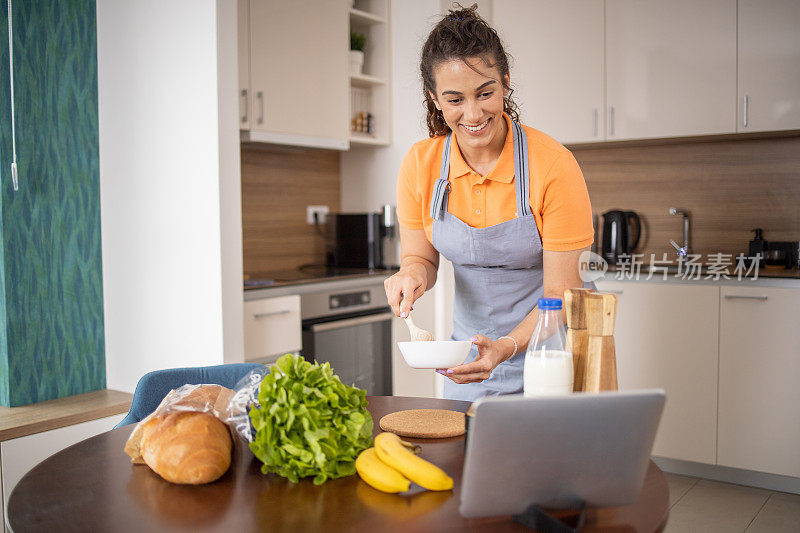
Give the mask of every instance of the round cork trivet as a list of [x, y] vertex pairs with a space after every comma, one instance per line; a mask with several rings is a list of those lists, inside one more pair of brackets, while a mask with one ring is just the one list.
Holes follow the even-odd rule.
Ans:
[[458, 436], [465, 433], [465, 418], [464, 413], [449, 410], [433, 409], [414, 409], [391, 413], [381, 418], [379, 424], [382, 430], [394, 433], [400, 436], [416, 438], [442, 438]]

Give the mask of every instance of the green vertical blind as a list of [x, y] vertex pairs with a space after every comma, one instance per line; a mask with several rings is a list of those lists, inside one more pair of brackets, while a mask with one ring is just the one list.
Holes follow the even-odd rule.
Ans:
[[[13, 0], [13, 66], [17, 161], [20, 190], [14, 191], [10, 174], [12, 157], [10, 75], [8, 38], [0, 39], [0, 85], [0, 405], [15, 406], [105, 388], [105, 375], [99, 181], [96, 6], [94, 0]], [[0, 28], [8, 28], [7, 0], [0, 0]]]

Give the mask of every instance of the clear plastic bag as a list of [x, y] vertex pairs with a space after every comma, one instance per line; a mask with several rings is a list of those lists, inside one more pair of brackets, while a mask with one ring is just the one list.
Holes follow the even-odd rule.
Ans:
[[145, 426], [154, 418], [166, 416], [173, 413], [192, 412], [209, 413], [225, 423], [229, 420], [231, 400], [234, 395], [234, 391], [220, 385], [208, 384], [189, 384], [170, 391], [161, 402], [155, 411], [137, 423], [125, 446], [125, 451], [132, 459], [132, 463], [143, 464], [140, 448]]
[[271, 372], [268, 366], [263, 367], [252, 370], [239, 381], [234, 388], [232, 396], [229, 403], [226, 421], [233, 432], [238, 435], [246, 442], [253, 442], [255, 432], [250, 421], [249, 412], [252, 407], [259, 407], [258, 396], [261, 383], [265, 376]]

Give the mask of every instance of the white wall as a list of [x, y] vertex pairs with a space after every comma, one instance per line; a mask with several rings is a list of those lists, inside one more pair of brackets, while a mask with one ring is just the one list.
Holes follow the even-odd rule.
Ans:
[[237, 2], [229, 0], [217, 0], [217, 65], [219, 136], [219, 176], [220, 198], [219, 206], [221, 235], [223, 336], [223, 358], [225, 363], [243, 362], [244, 358], [242, 219], [241, 176], [239, 126], [238, 41], [237, 34], [238, 17]]
[[[218, 7], [217, 0], [97, 0], [100, 168], [107, 380], [108, 388], [131, 391], [144, 372], [167, 367], [214, 364], [241, 359], [241, 219], [238, 202], [239, 172], [238, 145], [234, 148], [231, 138], [238, 139], [236, 91], [227, 80], [218, 82], [220, 70], [236, 85], [236, 33], [218, 39], [218, 24], [235, 27], [235, 13]], [[238, 290], [238, 309], [231, 304]]]

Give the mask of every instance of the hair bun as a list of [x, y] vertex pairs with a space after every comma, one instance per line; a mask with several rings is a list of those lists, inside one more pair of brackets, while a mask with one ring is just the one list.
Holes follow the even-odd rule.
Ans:
[[458, 3], [454, 3], [454, 6], [458, 7], [458, 9], [449, 9], [449, 15], [445, 18], [451, 22], [457, 21], [474, 20], [479, 19], [480, 17], [477, 12], [478, 4], [476, 3], [467, 8]]

